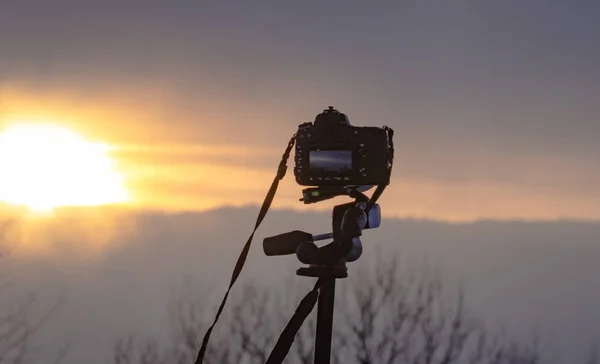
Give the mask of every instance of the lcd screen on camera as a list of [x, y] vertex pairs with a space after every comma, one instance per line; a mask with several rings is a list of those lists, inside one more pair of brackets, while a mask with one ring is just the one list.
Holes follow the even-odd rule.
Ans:
[[344, 150], [316, 150], [314, 151], [310, 151], [309, 156], [309, 160], [310, 172], [319, 175], [341, 175], [349, 173], [352, 171], [352, 151]]

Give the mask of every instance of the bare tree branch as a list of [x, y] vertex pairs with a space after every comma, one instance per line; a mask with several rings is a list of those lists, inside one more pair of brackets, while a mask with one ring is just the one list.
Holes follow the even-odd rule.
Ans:
[[[528, 346], [510, 341], [506, 337], [490, 335], [483, 325], [469, 316], [463, 292], [459, 289], [454, 295], [449, 295], [439, 274], [431, 268], [418, 273], [400, 275], [398, 258], [380, 260], [372, 270], [356, 274], [356, 279], [344, 282], [337, 303], [332, 355], [333, 363], [447, 364], [540, 364], [539, 348], [535, 345]], [[221, 323], [221, 337], [216, 337], [207, 352], [206, 363], [265, 363], [277, 337], [294, 310], [288, 308], [288, 299], [299, 300], [302, 290], [296, 290], [290, 295], [276, 295], [272, 291], [259, 289], [254, 285], [246, 285], [240, 295], [240, 299], [231, 301], [229, 314]], [[157, 346], [145, 346], [146, 359], [127, 342], [116, 346], [115, 351], [121, 353], [119, 360], [115, 357], [114, 364], [158, 364], [169, 363], [182, 364], [192, 362], [200, 339], [209, 322], [204, 319], [206, 305], [200, 296], [194, 298], [188, 292], [174, 300], [170, 305], [171, 323], [175, 329], [170, 349], [160, 355]], [[315, 324], [314, 315], [302, 327], [296, 338], [293, 350], [289, 353], [286, 363], [309, 364], [313, 359]], [[137, 357], [129, 354], [137, 351]]]
[[596, 343], [592, 343], [592, 345], [590, 345], [590, 348], [586, 364], [600, 364], [600, 357], [598, 351], [598, 346]]
[[[35, 293], [30, 295], [8, 307], [4, 313], [0, 313], [0, 364], [18, 364], [31, 362], [34, 349], [31, 344], [33, 339], [62, 306], [64, 302], [64, 296], [62, 293], [52, 307], [46, 310], [38, 317], [34, 316], [37, 301]], [[16, 219], [0, 220], [0, 257], [4, 257], [11, 242], [13, 242], [15, 237], [10, 234], [15, 232], [18, 225]], [[57, 364], [63, 361], [68, 352], [68, 345], [59, 350], [54, 358], [44, 358], [43, 363]], [[10, 285], [10, 281], [4, 281], [0, 286], [0, 293], [6, 292]]]

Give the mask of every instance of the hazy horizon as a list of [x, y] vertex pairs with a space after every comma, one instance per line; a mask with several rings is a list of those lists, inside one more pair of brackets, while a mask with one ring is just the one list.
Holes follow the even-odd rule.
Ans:
[[[258, 208], [223, 208], [208, 212], [171, 214], [141, 212], [116, 215], [115, 219], [98, 221], [65, 217], [43, 227], [44, 237], [32, 236], [2, 259], [3, 272], [12, 279], [15, 300], [30, 290], [36, 291], [40, 300], [39, 311], [51, 304], [60, 292], [65, 293], [65, 304], [44, 330], [39, 339], [47, 351], [69, 342], [71, 348], [67, 363], [104, 363], [117, 339], [133, 333], [140, 338], [167, 335], [166, 325], [167, 305], [173, 291], [179, 290], [187, 279], [212, 305], [221, 297], [240, 249], [251, 231]], [[443, 274], [445, 286], [452, 292], [455, 287], [464, 286], [468, 309], [495, 330], [504, 326], [517, 337], [529, 338], [533, 332], [538, 333], [543, 345], [542, 352], [566, 364], [588, 352], [589, 345], [600, 337], [600, 317], [597, 313], [600, 297], [594, 287], [598, 271], [600, 223], [571, 222], [481, 222], [462, 224], [401, 220], [385, 217], [379, 229], [365, 231], [362, 239], [365, 250], [360, 260], [350, 265], [350, 277], [339, 284], [350, 287], [359, 277], [360, 271], [372, 265], [378, 253], [398, 254], [407, 273], [428, 265]], [[297, 229], [319, 234], [329, 232], [331, 222], [326, 212], [309, 213], [275, 210], [267, 216], [254, 241], [246, 267], [232, 294], [241, 299], [243, 285], [250, 282], [275, 289], [291, 279], [298, 283], [298, 290], [306, 289], [310, 279], [295, 278], [295, 271], [300, 265], [294, 257], [265, 257], [262, 251], [262, 238]], [[120, 228], [109, 233], [110, 240], [96, 240], [103, 223]], [[26, 248], [33, 243], [40, 244], [34, 252]], [[214, 312], [209, 309], [205, 314], [210, 317]], [[227, 318], [219, 325], [228, 326]]]

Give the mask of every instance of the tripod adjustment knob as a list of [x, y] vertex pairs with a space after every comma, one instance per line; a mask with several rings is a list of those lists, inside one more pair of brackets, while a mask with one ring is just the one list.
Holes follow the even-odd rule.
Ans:
[[299, 261], [304, 264], [313, 265], [319, 264], [320, 257], [319, 250], [318, 246], [312, 242], [308, 241], [299, 244], [296, 250], [296, 254]]
[[363, 248], [361, 240], [357, 237], [350, 239], [351, 246], [345, 258], [347, 262], [353, 262], [359, 259], [362, 254], [363, 250]]
[[368, 220], [367, 214], [365, 212], [366, 204], [363, 202], [359, 202], [354, 206], [345, 211], [342, 218], [341, 229], [342, 232], [345, 237], [350, 238], [357, 237], [362, 235], [362, 230], [367, 226]]

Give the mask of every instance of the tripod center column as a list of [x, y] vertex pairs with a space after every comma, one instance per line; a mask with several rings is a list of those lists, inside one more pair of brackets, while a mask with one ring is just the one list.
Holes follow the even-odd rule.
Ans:
[[336, 279], [332, 277], [326, 277], [324, 280], [319, 292], [318, 303], [317, 322], [315, 348], [315, 353], [314, 364], [329, 364], [330, 362], [333, 327], [334, 306], [335, 292], [335, 283]]

